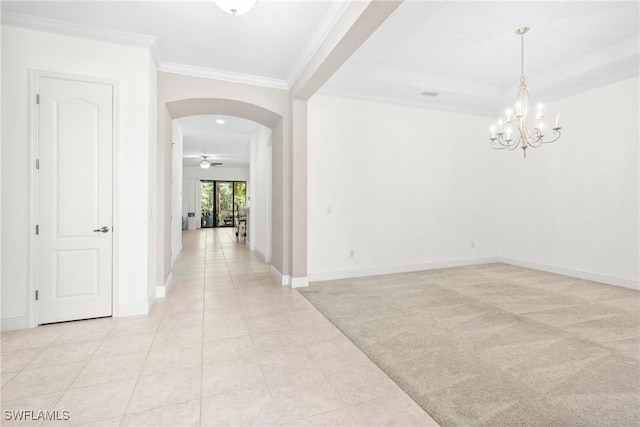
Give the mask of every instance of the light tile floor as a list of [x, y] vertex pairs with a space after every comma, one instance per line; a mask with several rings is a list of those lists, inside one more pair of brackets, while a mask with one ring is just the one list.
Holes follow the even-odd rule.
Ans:
[[[175, 267], [173, 285], [165, 299], [158, 299], [150, 315], [126, 318], [109, 318], [42, 326], [34, 329], [6, 332], [1, 334], [2, 425], [40, 425], [149, 426], [277, 425], [332, 426], [407, 425], [438, 426], [433, 420], [297, 291], [279, 285], [271, 278], [268, 265], [260, 261], [242, 242], [237, 243], [232, 229], [184, 231], [182, 254]], [[15, 422], [8, 420], [6, 410], [69, 411], [70, 420], [54, 422]]]

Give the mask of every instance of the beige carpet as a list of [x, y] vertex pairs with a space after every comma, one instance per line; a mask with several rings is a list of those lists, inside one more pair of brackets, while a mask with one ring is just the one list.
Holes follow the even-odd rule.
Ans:
[[640, 292], [502, 264], [488, 264], [475, 266], [314, 283], [300, 292], [312, 303], [437, 421], [444, 426], [640, 426], [640, 329], [639, 322]]

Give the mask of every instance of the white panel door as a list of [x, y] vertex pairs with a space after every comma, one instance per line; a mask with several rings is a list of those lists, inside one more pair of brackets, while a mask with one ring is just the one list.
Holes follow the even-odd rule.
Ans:
[[108, 316], [112, 315], [112, 154], [113, 130], [113, 85], [46, 77], [38, 77], [39, 104], [38, 111], [38, 217], [39, 233], [37, 237], [38, 249], [38, 324]]

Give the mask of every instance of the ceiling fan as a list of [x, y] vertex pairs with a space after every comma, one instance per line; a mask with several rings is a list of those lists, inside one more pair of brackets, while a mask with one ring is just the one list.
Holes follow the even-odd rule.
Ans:
[[208, 156], [200, 156], [204, 158], [203, 159], [199, 164], [201, 168], [206, 169], [207, 169], [211, 166], [213, 166], [214, 167], [223, 165], [223, 163], [219, 162], [210, 162], [207, 160]]
[[199, 156], [184, 156], [184, 166], [199, 166], [204, 169], [207, 169], [212, 166], [215, 167], [224, 165], [220, 162], [213, 162], [208, 160], [208, 156], [201, 155]]

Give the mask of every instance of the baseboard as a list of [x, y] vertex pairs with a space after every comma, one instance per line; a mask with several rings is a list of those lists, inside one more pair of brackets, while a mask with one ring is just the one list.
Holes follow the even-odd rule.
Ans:
[[506, 257], [497, 257], [498, 262], [501, 262], [506, 264], [528, 268], [577, 278], [585, 280], [593, 281], [631, 289], [636, 290], [640, 290], [640, 282], [632, 280], [589, 272], [543, 264]]
[[157, 298], [155, 295], [155, 293], [152, 293], [152, 294], [148, 296], [147, 307], [147, 314], [149, 314], [152, 310], [155, 304]]
[[173, 277], [173, 273], [171, 272], [162, 286], [157, 286], [156, 289], [156, 293], [155, 297], [158, 298], [164, 298], [168, 292], [172, 284]]
[[174, 255], [172, 255], [171, 268], [173, 269], [174, 266], [180, 255], [182, 251], [182, 247], [181, 245], [178, 249], [176, 254]]
[[29, 328], [29, 321], [28, 316], [23, 316], [19, 317], [7, 318], [0, 320], [0, 330], [5, 331]]
[[268, 263], [270, 262], [270, 258], [268, 257], [262, 252], [258, 249], [254, 249], [256, 254], [263, 262]]
[[294, 288], [307, 287], [309, 286], [309, 282], [308, 277], [297, 277], [295, 278], [291, 278], [291, 287]]
[[150, 305], [149, 300], [145, 302], [129, 304], [121, 304], [114, 307], [113, 317], [123, 317], [141, 315], [145, 315], [149, 313], [150, 309]]
[[370, 276], [401, 273], [444, 268], [457, 267], [470, 265], [500, 262], [498, 257], [485, 257], [480, 258], [440, 261], [427, 263], [407, 265], [389, 266], [385, 266], [362, 269], [347, 270], [332, 272], [310, 273], [308, 279], [311, 282]]
[[287, 286], [290, 285], [290, 276], [288, 275], [284, 275], [277, 270], [273, 265], [270, 266], [271, 274], [275, 280], [283, 286]]
[[331, 272], [311, 273], [308, 278], [308, 282], [316, 282], [330, 280], [391, 274], [443, 268], [457, 267], [470, 265], [492, 263], [496, 262], [538, 270], [607, 284], [636, 290], [640, 290], [640, 282], [638, 281], [567, 268], [548, 265], [506, 257], [497, 256], [495, 257], [488, 257], [458, 260], [453, 260], [411, 265], [389, 266]]
[[156, 292], [155, 297], [158, 298], [164, 298], [166, 295], [166, 289], [164, 285], [162, 286], [156, 286]]

